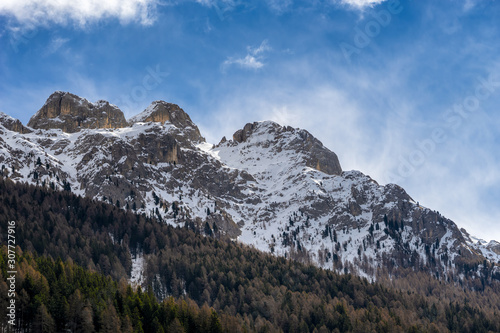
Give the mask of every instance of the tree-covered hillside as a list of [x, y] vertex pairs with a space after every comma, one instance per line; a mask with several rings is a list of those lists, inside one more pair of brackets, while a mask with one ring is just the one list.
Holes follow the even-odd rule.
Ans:
[[[18, 258], [24, 273], [19, 274], [18, 298], [21, 303], [24, 298], [27, 309], [24, 325], [34, 325], [34, 318], [47, 315], [48, 322], [59, 331], [73, 327], [66, 317], [79, 316], [92, 323], [94, 330], [108, 331], [101, 316], [118, 317], [121, 326], [130, 324], [133, 329], [141, 328], [146, 332], [157, 332], [160, 326], [165, 329], [175, 324], [179, 330], [189, 331], [187, 315], [176, 317], [180, 312], [166, 321], [160, 315], [162, 307], [188, 308], [198, 326], [195, 331], [205, 331], [215, 328], [210, 325], [218, 320], [221, 329], [230, 332], [247, 331], [268, 332], [479, 332], [500, 331], [500, 320], [497, 315], [500, 311], [499, 291], [487, 285], [482, 292], [476, 292], [409, 271], [403, 280], [375, 284], [350, 275], [341, 275], [267, 254], [216, 236], [206, 237], [199, 234], [200, 226], [190, 223], [184, 228], [175, 228], [146, 217], [133, 214], [104, 203], [76, 196], [68, 192], [60, 192], [14, 183], [4, 178], [0, 182], [0, 220], [16, 222], [16, 239], [21, 250], [28, 253]], [[125, 280], [130, 274], [133, 252], [141, 253], [146, 261], [144, 292], [128, 287]], [[6, 235], [6, 223], [2, 222], [0, 233]], [[77, 302], [82, 308], [76, 312], [71, 306]]]
[[[16, 283], [17, 299], [15, 326], [9, 325], [3, 320], [0, 327], [3, 333], [14, 327], [17, 332], [167, 332], [222, 332], [243, 331], [242, 320], [225, 315], [221, 318], [215, 310], [205, 305], [201, 307], [187, 298], [182, 300], [169, 297], [159, 302], [151, 292], [143, 292], [140, 287], [135, 290], [123, 280], [117, 282], [101, 274], [89, 271], [70, 261], [64, 262], [60, 259], [55, 261], [50, 258], [36, 256], [18, 249]], [[2, 277], [7, 277], [7, 250], [5, 246], [1, 249], [0, 260], [0, 269]], [[0, 300], [0, 311], [2, 319], [6, 318], [8, 302], [3, 296]], [[7, 295], [8, 284], [2, 278], [0, 289], [2, 295]]]

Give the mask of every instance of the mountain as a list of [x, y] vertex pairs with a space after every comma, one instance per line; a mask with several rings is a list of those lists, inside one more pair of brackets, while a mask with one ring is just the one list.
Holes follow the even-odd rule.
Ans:
[[5, 114], [0, 115], [0, 162], [2, 174], [16, 181], [32, 183], [55, 189], [68, 190], [80, 195], [108, 202], [141, 214], [152, 215], [169, 224], [188, 227], [214, 237], [230, 237], [260, 250], [342, 272], [349, 272], [374, 280], [384, 276], [398, 276], [407, 270], [422, 271], [455, 283], [470, 281], [475, 289], [500, 279], [500, 247], [498, 242], [488, 243], [476, 240], [450, 220], [430, 208], [422, 207], [400, 187], [394, 184], [383, 186], [359, 171], [343, 171], [336, 155], [306, 130], [287, 127], [268, 121], [250, 123], [235, 132], [231, 141], [224, 138], [216, 145], [207, 143], [189, 116], [178, 105], [156, 100], [146, 110], [127, 121], [119, 108], [105, 101], [93, 103], [70, 93], [55, 92], [25, 126]]

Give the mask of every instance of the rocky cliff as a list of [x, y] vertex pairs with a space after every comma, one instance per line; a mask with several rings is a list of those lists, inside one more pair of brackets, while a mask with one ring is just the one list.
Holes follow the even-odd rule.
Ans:
[[187, 136], [190, 141], [197, 142], [204, 141], [197, 126], [193, 123], [188, 114], [177, 105], [163, 101], [155, 101], [145, 110], [141, 113], [129, 119], [129, 123], [132, 124], [140, 122], [158, 122], [162, 124], [167, 122], [182, 130]]
[[85, 99], [70, 93], [57, 91], [50, 96], [42, 107], [28, 122], [28, 126], [37, 129], [60, 129], [68, 133], [73, 133], [83, 129], [112, 128], [121, 128], [127, 126], [127, 123], [121, 109], [102, 100], [92, 103]]
[[24, 126], [20, 121], [9, 116], [2, 112], [0, 112], [0, 124], [5, 128], [11, 131], [16, 132], [22, 134], [30, 133], [32, 131], [31, 130]]

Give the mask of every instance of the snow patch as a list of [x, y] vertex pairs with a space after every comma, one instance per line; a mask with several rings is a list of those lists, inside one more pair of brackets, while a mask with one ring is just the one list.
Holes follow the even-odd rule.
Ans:
[[144, 268], [144, 262], [145, 262], [143, 253], [142, 252], [138, 252], [136, 256], [134, 257], [131, 252], [132, 264], [131, 275], [129, 281], [131, 285], [137, 287], [137, 286], [141, 286], [144, 280], [143, 276]]

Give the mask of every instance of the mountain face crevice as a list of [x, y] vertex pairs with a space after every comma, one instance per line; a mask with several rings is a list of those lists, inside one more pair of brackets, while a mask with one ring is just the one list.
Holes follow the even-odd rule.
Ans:
[[66, 190], [143, 214], [154, 216], [166, 223], [195, 229], [210, 236], [231, 238], [273, 254], [306, 262], [312, 262], [324, 268], [356, 274], [373, 280], [382, 274], [397, 276], [399, 268], [421, 271], [458, 283], [466, 276], [490, 281], [500, 278], [498, 243], [488, 243], [475, 239], [457, 227], [455, 223], [431, 209], [419, 205], [399, 186], [392, 184], [382, 186], [368, 176], [358, 171], [343, 171], [337, 156], [308, 131], [267, 121], [248, 123], [234, 133], [232, 140], [222, 139], [217, 146], [207, 143], [187, 113], [177, 105], [157, 100], [145, 110], [127, 122], [119, 109], [104, 101], [92, 103], [74, 94], [55, 92], [30, 120], [27, 127], [7, 115], [0, 116], [0, 162], [2, 176], [55, 189]]

